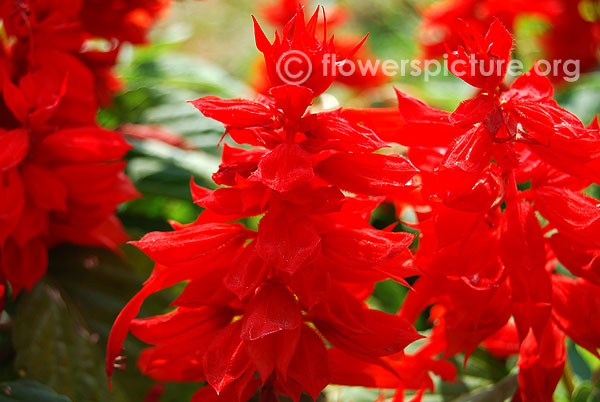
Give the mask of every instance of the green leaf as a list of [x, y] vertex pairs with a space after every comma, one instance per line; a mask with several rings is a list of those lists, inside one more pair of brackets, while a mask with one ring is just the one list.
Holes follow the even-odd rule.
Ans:
[[97, 342], [99, 338], [89, 333], [82, 323], [73, 307], [68, 305], [60, 291], [45, 280], [41, 280], [31, 292], [24, 295], [20, 300], [14, 321], [13, 342], [16, 352], [15, 365], [18, 371], [29, 378], [45, 384], [76, 401], [109, 401], [114, 399], [108, 389], [104, 371], [104, 360]]
[[[98, 335], [102, 358], [104, 359], [104, 353], [109, 332], [118, 314], [135, 293], [141, 289], [143, 281], [149, 276], [154, 263], [139, 250], [132, 246], [123, 246], [124, 258], [105, 249], [64, 245], [51, 250], [48, 276], [55, 283], [60, 284], [60, 289], [68, 305], [76, 306], [86, 327]], [[136, 365], [139, 353], [146, 345], [130, 335], [124, 343], [127, 362], [125, 371], [119, 371], [112, 377], [115, 391], [125, 395], [127, 401], [140, 401], [153, 382], [149, 377], [142, 375]], [[145, 316], [166, 313], [169, 309], [169, 303], [173, 301], [180, 290], [175, 286], [149, 297], [142, 307], [140, 315]], [[107, 384], [104, 373], [102, 386]], [[100, 366], [104, 369], [104, 361]]]
[[[471, 354], [467, 362], [466, 368], [464, 370], [464, 375], [477, 378], [487, 379], [494, 383], [499, 381], [506, 377], [509, 373], [503, 360], [495, 357], [484, 348], [479, 347]], [[463, 361], [459, 359], [457, 363], [461, 364]]]
[[387, 281], [380, 282], [376, 284], [373, 297], [377, 299], [383, 310], [388, 313], [395, 314], [398, 310], [407, 294], [408, 290], [406, 287], [392, 280], [385, 280]]
[[585, 361], [592, 372], [600, 371], [600, 359], [599, 359], [594, 355], [587, 350], [575, 344], [575, 348], [578, 353]]
[[568, 339], [567, 342], [567, 352], [568, 362], [573, 373], [577, 379], [584, 380], [588, 380], [592, 377], [592, 372], [589, 365], [585, 359], [581, 355], [576, 347], [576, 344], [572, 340]]
[[596, 402], [600, 401], [600, 390], [596, 387], [594, 387], [591, 383], [587, 382], [583, 382], [576, 388], [572, 395], [571, 402]]
[[53, 390], [43, 385], [31, 380], [25, 379], [19, 379], [14, 381], [0, 383], [0, 402], [18, 401], [19, 402], [71, 402], [71, 399], [63, 395], [59, 395]]

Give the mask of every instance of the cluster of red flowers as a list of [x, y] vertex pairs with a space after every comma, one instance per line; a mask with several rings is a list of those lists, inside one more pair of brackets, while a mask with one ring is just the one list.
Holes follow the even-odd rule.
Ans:
[[[4, 32], [0, 44], [0, 184], [0, 283], [9, 282], [15, 295], [24, 288], [30, 289], [45, 272], [47, 264], [47, 248], [62, 242], [105, 246], [113, 249], [127, 237], [114, 213], [119, 204], [134, 197], [137, 193], [123, 172], [124, 162], [119, 161], [130, 148], [119, 133], [100, 128], [95, 120], [99, 104], [107, 104], [120, 84], [111, 72], [122, 41], [144, 42], [147, 29], [157, 14], [169, 2], [162, 0], [139, 1], [57, 0], [9, 0], [0, 2], [0, 18]], [[108, 51], [94, 50], [92, 40], [102, 40], [111, 45]]]
[[[364, 123], [375, 131], [388, 133], [382, 138], [408, 146], [408, 156], [419, 170], [420, 187], [408, 198], [394, 197], [400, 215], [407, 207], [416, 210], [420, 235], [416, 263], [423, 271], [398, 314], [412, 322], [430, 305], [433, 331], [424, 350], [442, 352], [446, 358], [463, 351], [466, 359], [481, 343], [497, 356], [519, 355], [519, 389], [514, 400], [550, 401], [563, 371], [566, 355], [564, 340], [566, 336], [596, 355], [600, 344], [598, 309], [600, 305], [600, 203], [581, 191], [600, 180], [600, 134], [597, 118], [588, 128], [574, 115], [559, 107], [553, 99], [552, 83], [533, 69], [513, 82], [509, 88], [502, 85], [503, 69], [490, 75], [464, 75], [462, 79], [481, 90], [476, 97], [463, 102], [452, 114], [435, 109], [398, 91], [399, 110], [346, 110], [344, 116], [351, 121]], [[509, 61], [513, 38], [499, 21], [495, 19], [485, 37], [475, 28], [463, 27], [459, 33], [466, 41], [451, 57]], [[395, 381], [379, 374], [375, 366], [367, 365], [363, 371], [372, 374], [350, 384], [390, 387]], [[352, 359], [354, 368], [361, 363]]]
[[[314, 113], [309, 110], [314, 98], [328, 88], [334, 78], [315, 73], [304, 86], [282, 84], [271, 88], [268, 95], [251, 100], [204, 97], [192, 102], [203, 114], [224, 124], [228, 135], [237, 143], [257, 147], [252, 149], [224, 146], [221, 168], [212, 176], [216, 184], [225, 186], [213, 191], [191, 184], [195, 203], [205, 208], [196, 222], [188, 225], [174, 224], [174, 232], [149, 234], [134, 244], [157, 262], [152, 276], [117, 318], [108, 344], [107, 373], [111, 375], [128, 331], [153, 346], [142, 352], [138, 362], [141, 371], [160, 381], [207, 381], [209, 386], [200, 389], [192, 400], [247, 401], [261, 385], [262, 401], [275, 401], [279, 393], [298, 401], [303, 391], [315, 398], [344, 368], [334, 368], [335, 356], [347, 356], [394, 371], [383, 357], [401, 354], [404, 347], [421, 337], [403, 317], [370, 309], [363, 302], [372, 293], [375, 282], [391, 277], [399, 281], [418, 273], [408, 249], [415, 235], [388, 230], [377, 230], [369, 225], [370, 212], [389, 194], [400, 196], [414, 187], [409, 183], [418, 170], [403, 156], [373, 153], [387, 145], [372, 131], [344, 120], [338, 111]], [[330, 50], [330, 41], [315, 38], [318, 10], [306, 24], [301, 10], [281, 36], [271, 44], [257, 25], [255, 39], [267, 62], [267, 71], [272, 72], [279, 57], [287, 51], [301, 49], [313, 60], [322, 59]], [[142, 302], [152, 293], [182, 281], [189, 281], [182, 293], [173, 303], [178, 308], [165, 315], [135, 320]], [[255, 232], [230, 221], [264, 214]], [[274, 74], [272, 82], [279, 84]]]
[[[336, 76], [323, 74], [322, 63], [335, 52], [332, 39], [317, 34], [319, 9], [307, 23], [300, 10], [271, 43], [256, 22], [256, 45], [263, 54], [270, 89], [254, 100], [206, 97], [190, 102], [206, 116], [224, 124], [229, 137], [245, 149], [224, 145], [222, 163], [212, 179], [222, 187], [213, 191], [191, 184], [194, 201], [205, 209], [193, 224], [173, 224], [174, 232], [152, 232], [134, 244], [157, 262], [153, 274], [117, 318], [108, 343], [107, 374], [121, 366], [122, 344], [129, 332], [152, 346], [143, 351], [137, 363], [141, 371], [159, 381], [206, 381], [209, 385], [198, 390], [193, 401], [246, 401], [259, 389], [263, 401], [276, 401], [280, 394], [298, 401], [303, 391], [315, 398], [329, 383], [399, 389], [395, 400], [403, 400], [404, 389], [416, 390], [416, 400], [433, 387], [430, 372], [452, 381], [457, 369], [446, 359], [464, 351], [466, 359], [481, 344], [497, 356], [519, 355], [519, 389], [514, 400], [550, 401], [566, 361], [565, 335], [596, 355], [600, 342], [597, 316], [600, 305], [600, 204], [582, 191], [600, 179], [600, 132], [597, 119], [587, 128], [577, 117], [556, 105], [551, 82], [533, 69], [506, 87], [503, 82], [513, 45], [512, 36], [497, 18], [486, 33], [464, 23], [457, 33], [463, 40], [449, 58], [470, 63], [483, 61], [497, 68], [490, 74], [468, 69], [453, 72], [480, 91], [451, 113], [435, 109], [398, 91], [399, 108], [313, 112], [311, 102], [330, 87]], [[377, 281], [389, 278], [408, 285], [404, 278], [420, 275], [397, 316], [367, 308], [365, 302]], [[412, 225], [420, 231], [415, 257], [409, 251], [414, 236], [388, 228], [378, 231], [368, 223], [372, 210], [385, 200], [394, 202], [400, 219], [410, 209], [418, 219]], [[154, 293], [181, 282], [187, 282], [169, 314], [136, 319], [143, 301]], [[286, 84], [276, 64], [290, 51], [302, 51], [314, 68], [302, 85]], [[402, 350], [420, 337], [410, 324], [429, 307], [433, 330], [423, 346], [411, 355]], [[408, 147], [408, 159], [397, 154], [375, 153], [393, 142]], [[231, 221], [262, 215], [256, 232]]]
[[[456, 49], [461, 42], [461, 20], [467, 23], [483, 35], [494, 19], [498, 19], [510, 32], [514, 32], [518, 18], [526, 16], [536, 17], [547, 23], [549, 27], [538, 40], [547, 60], [579, 60], [581, 71], [589, 71], [597, 66], [600, 47], [600, 11], [594, 1], [590, 0], [442, 0], [432, 4], [423, 10], [423, 18], [419, 32], [419, 39], [425, 58], [441, 57], [445, 53], [447, 48]], [[561, 74], [555, 74], [553, 78], [561, 78]]]

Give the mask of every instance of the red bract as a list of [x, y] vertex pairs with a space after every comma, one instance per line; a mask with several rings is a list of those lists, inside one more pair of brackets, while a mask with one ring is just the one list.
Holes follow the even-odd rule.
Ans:
[[[107, 371], [110, 376], [128, 330], [153, 347], [143, 352], [138, 364], [143, 372], [159, 380], [208, 382], [209, 386], [199, 390], [193, 400], [244, 401], [260, 387], [263, 400], [276, 400], [276, 394], [286, 395], [298, 402], [302, 391], [314, 398], [333, 380], [329, 364], [330, 350], [324, 340], [356, 359], [394, 373], [394, 368], [383, 358], [398, 354], [420, 336], [404, 318], [369, 309], [364, 302], [376, 282], [390, 277], [401, 281], [418, 272], [408, 248], [414, 239], [412, 234], [377, 230], [369, 225], [370, 212], [383, 200], [367, 196], [413, 189], [405, 186], [418, 170], [401, 155], [373, 154], [387, 145], [372, 130], [346, 121], [340, 111], [311, 113], [310, 106], [314, 97], [330, 84], [316, 75], [305, 86], [289, 85], [275, 87], [255, 100], [225, 100], [209, 96], [190, 102], [204, 114], [223, 123], [234, 142], [266, 148], [249, 150], [225, 146], [220, 169], [212, 178], [224, 187], [213, 191], [191, 184], [194, 201], [205, 209], [193, 225], [175, 225], [175, 232], [149, 234], [135, 244], [158, 264], [142, 290], [129, 302], [116, 321], [108, 344]], [[139, 320], [134, 319], [144, 299], [152, 293], [182, 281], [190, 281], [173, 304], [178, 308], [165, 316]], [[280, 43], [279, 38], [267, 51], [277, 55], [282, 46], [315, 45], [314, 54], [319, 57], [329, 48], [311, 38], [317, 14], [305, 28], [300, 13], [296, 16], [294, 34]], [[263, 214], [257, 231], [246, 230], [240, 224], [226, 223], [240, 218]], [[267, 46], [259, 36], [259, 48]], [[343, 194], [342, 189], [361, 195]]]
[[123, 171], [125, 164], [120, 161], [130, 147], [120, 134], [98, 127], [96, 117], [98, 100], [105, 102], [110, 99], [110, 93], [103, 85], [113, 81], [110, 70], [116, 59], [116, 50], [109, 54], [82, 53], [83, 44], [94, 35], [82, 22], [82, 13], [89, 1], [51, 1], [4, 1], [0, 7], [0, 14], [8, 39], [2, 46], [7, 52], [0, 60], [0, 88], [2, 92], [0, 107], [2, 122], [0, 129], [0, 185], [2, 197], [0, 204], [0, 273], [2, 280], [10, 282], [15, 296], [24, 288], [30, 289], [46, 271], [48, 248], [64, 242], [107, 247], [115, 250], [127, 237], [115, 213], [119, 204], [138, 195]]
[[[599, 182], [600, 135], [596, 121], [587, 128], [576, 116], [556, 105], [550, 80], [533, 69], [515, 80], [509, 88], [500, 85], [501, 79], [468, 74], [462, 79], [484, 90], [473, 98], [465, 101], [452, 113], [435, 109], [398, 91], [399, 110], [347, 110], [342, 114], [346, 119], [375, 131], [384, 130], [386, 140], [408, 146], [408, 155], [419, 171], [416, 181], [421, 183], [418, 196], [387, 191], [401, 212], [412, 207], [418, 217], [414, 227], [421, 232], [415, 261], [422, 272], [400, 310], [399, 315], [413, 322], [429, 305], [433, 331], [422, 350], [435, 349], [448, 357], [464, 351], [466, 359], [477, 346], [484, 345], [498, 355], [519, 354], [519, 391], [514, 398], [526, 401], [550, 401], [562, 372], [566, 356], [564, 335], [595, 353], [600, 344], [597, 328], [584, 325], [585, 321], [594, 321], [598, 299], [600, 245], [597, 241], [599, 202], [581, 192], [590, 184]], [[508, 60], [512, 38], [495, 20], [485, 37], [470, 28], [457, 32], [467, 42], [454, 57]], [[389, 387], [425, 390], [427, 383], [416, 386], [401, 374]], [[354, 385], [368, 385], [376, 381], [363, 374], [352, 379]], [[556, 269], [557, 260], [580, 279], [571, 279]], [[365, 373], [375, 370], [365, 367]]]

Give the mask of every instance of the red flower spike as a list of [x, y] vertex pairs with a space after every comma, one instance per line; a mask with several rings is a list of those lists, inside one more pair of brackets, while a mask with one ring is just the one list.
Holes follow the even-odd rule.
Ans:
[[224, 267], [225, 261], [219, 261], [219, 264], [214, 264], [213, 269], [200, 273], [200, 277], [192, 277], [190, 281], [178, 297], [171, 303], [182, 307], [197, 308], [207, 306], [225, 306], [234, 303], [235, 297], [233, 293], [223, 286], [223, 277], [226, 272], [226, 268]]
[[[463, 351], [467, 357], [481, 343], [505, 357], [520, 351], [520, 390], [516, 397], [525, 400], [551, 400], [565, 360], [564, 331], [583, 346], [596, 352], [596, 329], [580, 332], [581, 322], [593, 320], [593, 303], [589, 297], [600, 282], [600, 253], [596, 239], [597, 202], [581, 192], [599, 177], [599, 142], [597, 122], [587, 127], [574, 115], [559, 107], [552, 98], [553, 90], [550, 81], [534, 69], [514, 81], [510, 88], [501, 85], [504, 69], [499, 64], [497, 77], [473, 74], [464, 80], [484, 90], [474, 98], [463, 102], [452, 114], [432, 108], [399, 92], [399, 110], [344, 110], [339, 115], [353, 124], [361, 124], [383, 134], [380, 138], [408, 146], [407, 154], [419, 169], [417, 181], [423, 185], [409, 196], [390, 187], [384, 192], [402, 212], [412, 209], [418, 221], [413, 226], [421, 232], [414, 262], [422, 271], [414, 292], [409, 292], [399, 315], [414, 320], [430, 305], [434, 328], [429, 343], [421, 348], [450, 356]], [[394, 365], [389, 357], [369, 360], [355, 340], [362, 339], [361, 346], [370, 345], [364, 325], [369, 315], [344, 297], [342, 303], [325, 297], [309, 311], [309, 316], [333, 345], [341, 346], [359, 362], [352, 366], [381, 372], [375, 381], [363, 372], [355, 377], [349, 371], [335, 381], [357, 385], [383, 386], [377, 380], [399, 389], [418, 388], [417, 397], [421, 396], [428, 384], [413, 384], [407, 379], [382, 374]], [[512, 38], [497, 20], [485, 36], [474, 27], [464, 38], [467, 46], [454, 55], [476, 60], [509, 61]], [[371, 177], [368, 169], [353, 170], [351, 185], [343, 182], [341, 171], [351, 167], [340, 161], [358, 156], [357, 149], [342, 150], [316, 159], [316, 176], [347, 191], [376, 193], [375, 186], [357, 175]], [[372, 281], [375, 273], [367, 272], [355, 256], [343, 259], [340, 242], [329, 243], [330, 228], [313, 218], [320, 230], [322, 254], [314, 263], [330, 265], [331, 290], [336, 288], [350, 267], [354, 271], [348, 278]], [[360, 283], [344, 283], [344, 288], [362, 297], [369, 292], [368, 285]], [[580, 279], [575, 280], [552, 274], [558, 260]], [[576, 298], [577, 314], [573, 315], [567, 301]], [[543, 228], [536, 212], [548, 220]], [[337, 264], [341, 258], [347, 268], [343, 270]], [[373, 272], [388, 262], [373, 266]]]
[[465, 134], [456, 138], [447, 151], [441, 166], [450, 170], [457, 170], [466, 173], [479, 173], [490, 164], [492, 149], [492, 140], [488, 134], [482, 126], [475, 126]]
[[[139, 195], [122, 171], [126, 164], [118, 162], [130, 148], [119, 133], [99, 128], [96, 121], [98, 103], [107, 104], [119, 85], [111, 70], [116, 61], [122, 40], [133, 40], [131, 36], [123, 34], [124, 26], [131, 27], [144, 20], [146, 32], [154, 18], [142, 18], [156, 15], [168, 2], [160, 0], [128, 3], [128, 8], [103, 2], [100, 8], [91, 5], [94, 1], [69, 1], [54, 2], [26, 0], [17, 2], [3, 2], [0, 6], [0, 18], [5, 29], [0, 70], [0, 90], [5, 105], [0, 133], [0, 187], [10, 192], [0, 206], [0, 246], [2, 257], [0, 268], [2, 278], [11, 281], [16, 295], [22, 287], [31, 288], [45, 271], [48, 248], [65, 241], [82, 245], [107, 247], [115, 251], [128, 236], [114, 214], [119, 204]], [[104, 29], [96, 31], [88, 21], [90, 5], [96, 21], [129, 21], [116, 28], [111, 24], [102, 24]], [[89, 50], [89, 44], [97, 41], [100, 36], [110, 40], [112, 48], [105, 52]], [[107, 35], [108, 25], [115, 28]]]
[[310, 311], [321, 301], [325, 298], [331, 285], [331, 281], [330, 274], [325, 270], [323, 270], [321, 264], [316, 263], [304, 265], [302, 269], [295, 272], [290, 281], [290, 286], [298, 298], [300, 303], [305, 310]]
[[457, 373], [455, 366], [447, 361], [433, 359], [428, 350], [424, 349], [412, 355], [404, 354], [393, 355], [384, 359], [390, 366], [394, 368], [395, 372], [391, 372], [387, 369], [375, 364], [365, 362], [338, 349], [334, 349], [330, 352], [333, 375], [332, 382], [343, 385], [393, 389], [394, 388], [420, 390], [433, 390], [433, 381], [429, 375], [429, 371], [439, 376], [446, 381], [453, 381]]
[[[390, 276], [394, 277], [394, 266], [382, 266], [386, 263], [390, 263], [408, 248], [414, 239], [414, 236], [408, 233], [395, 232], [384, 232], [372, 229], [352, 229], [340, 227], [326, 233], [322, 238], [322, 253], [330, 259], [330, 264], [341, 265], [340, 271], [344, 271], [342, 267], [360, 270], [367, 269], [381, 270]], [[396, 270], [402, 271], [398, 266]], [[405, 262], [402, 258], [400, 263]]]
[[[252, 150], [224, 146], [222, 163], [212, 179], [224, 187], [213, 191], [191, 184], [194, 201], [206, 208], [195, 223], [184, 225], [174, 224], [174, 233], [151, 233], [135, 244], [158, 263], [150, 279], [117, 319], [108, 347], [107, 373], [112, 374], [112, 364], [130, 327], [143, 338], [153, 334], [166, 335], [140, 356], [140, 368], [154, 378], [201, 381], [205, 377], [212, 389], [198, 391], [193, 400], [240, 400], [261, 383], [261, 398], [273, 401], [279, 393], [298, 401], [303, 391], [316, 398], [329, 381], [328, 350], [319, 334], [303, 322], [325, 329], [327, 340], [367, 361], [393, 370], [381, 357], [400, 352], [407, 345], [420, 337], [404, 318], [367, 309], [362, 302], [372, 291], [376, 281], [392, 277], [405, 283], [404, 276], [418, 273], [408, 248], [414, 237], [409, 234], [375, 230], [368, 224], [372, 210], [385, 199], [370, 195], [403, 194], [415, 187], [406, 184], [418, 171], [402, 156], [370, 153], [388, 145], [372, 130], [345, 119], [340, 111], [311, 114], [312, 99], [329, 86], [331, 80], [315, 71], [304, 85], [278, 85], [254, 101], [207, 97], [191, 102], [204, 114], [223, 123], [234, 142], [267, 148]], [[257, 44], [270, 63], [289, 50], [304, 50], [321, 63], [333, 48], [331, 43], [320, 42], [315, 36], [318, 13], [305, 25], [300, 11], [272, 45], [257, 27]], [[159, 319], [134, 320], [143, 300], [154, 292], [182, 281], [190, 281], [173, 304], [190, 313], [180, 324], [181, 334], [170, 334]], [[255, 233], [237, 224], [223, 223], [264, 213]], [[341, 191], [348, 188], [365, 196], [352, 198]], [[195, 319], [199, 332], [188, 331]], [[140, 332], [140, 323], [148, 325]], [[255, 372], [262, 378], [253, 380]]]
[[218, 308], [212, 308], [192, 309], [180, 307], [170, 313], [160, 316], [138, 319], [131, 322], [131, 332], [142, 341], [149, 344], [164, 344], [168, 342], [185, 342], [190, 341], [200, 333], [218, 331], [226, 326], [232, 318]]
[[340, 116], [352, 124], [366, 127], [377, 133], [378, 137], [383, 141], [390, 142], [397, 142], [396, 135], [398, 130], [398, 126], [404, 123], [403, 118], [396, 107], [391, 107], [387, 108], [365, 109], [344, 108], [340, 112]]

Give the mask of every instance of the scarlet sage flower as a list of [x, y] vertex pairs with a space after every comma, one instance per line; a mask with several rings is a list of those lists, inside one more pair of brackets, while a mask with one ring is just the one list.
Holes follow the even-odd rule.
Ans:
[[[9, 282], [15, 296], [23, 289], [31, 289], [47, 268], [47, 248], [65, 242], [106, 247], [115, 250], [127, 237], [115, 213], [119, 204], [138, 195], [123, 171], [125, 164], [120, 160], [130, 148], [119, 133], [100, 128], [96, 123], [97, 103], [103, 83], [111, 79], [110, 68], [116, 56], [112, 53], [108, 60], [92, 59], [81, 53], [84, 42], [92, 36], [81, 23], [82, 2], [8, 1], [0, 5], [0, 16], [7, 35], [1, 45], [3, 50], [0, 60], [0, 88], [3, 96], [0, 102], [0, 195], [0, 280]], [[110, 93], [104, 93], [103, 99], [110, 99]], [[104, 67], [90, 69], [91, 64]]]
[[[593, 290], [598, 284], [598, 219], [600, 208], [598, 202], [581, 191], [600, 180], [600, 134], [596, 120], [587, 127], [574, 115], [559, 107], [552, 97], [553, 89], [549, 80], [534, 69], [518, 78], [507, 88], [499, 81], [488, 81], [485, 74], [466, 75], [460, 78], [484, 90], [473, 98], [465, 101], [452, 113], [435, 109], [398, 91], [399, 110], [345, 110], [344, 119], [374, 130], [386, 129], [385, 139], [408, 146], [408, 155], [419, 170], [420, 196], [392, 195], [400, 209], [414, 208], [418, 220], [413, 226], [420, 231], [416, 262], [423, 271], [400, 310], [399, 315], [412, 322], [429, 306], [434, 328], [424, 348], [443, 351], [445, 358], [464, 351], [466, 360], [480, 344], [503, 356], [519, 353], [519, 390], [514, 398], [525, 401], [550, 401], [566, 360], [565, 335], [594, 353], [600, 345], [596, 329], [581, 324], [593, 318], [599, 297]], [[456, 54], [507, 59], [512, 40], [496, 20], [485, 36], [474, 34], [471, 29], [459, 33], [467, 41]], [[353, 385], [371, 385], [376, 379], [368, 375], [354, 378]], [[577, 279], [570, 279], [555, 268], [561, 262]], [[406, 380], [397, 380], [396, 388], [409, 388]], [[501, 44], [502, 52], [481, 52]]]
[[[546, 57], [554, 66], [556, 62], [563, 63], [570, 60], [577, 60], [581, 71], [591, 71], [598, 63], [598, 50], [600, 46], [600, 25], [591, 5], [585, 0], [555, 0], [549, 1], [513, 0], [509, 1], [493, 0], [445, 0], [432, 3], [421, 11], [423, 18], [419, 28], [419, 39], [423, 58], [437, 58], [446, 53], [447, 48], [456, 49], [462, 42], [460, 20], [465, 22], [483, 36], [494, 19], [498, 19], [510, 32], [514, 32], [516, 22], [520, 17], [532, 16], [542, 20], [549, 26], [538, 38]], [[567, 71], [554, 71], [550, 78], [557, 81], [567, 75]]]
[[559, 0], [544, 1], [536, 0], [531, 1], [515, 0], [504, 1], [494, 0], [447, 0], [434, 2], [421, 10], [422, 19], [418, 31], [418, 36], [424, 58], [438, 58], [447, 52], [447, 48], [456, 49], [462, 44], [461, 30], [464, 22], [483, 35], [488, 29], [495, 17], [510, 31], [513, 32], [517, 17], [524, 15], [530, 15], [543, 18], [555, 15], [561, 12], [562, 7]]
[[[120, 88], [120, 83], [112, 70], [123, 42], [130, 42], [135, 44], [146, 43], [148, 30], [170, 5], [170, 0], [101, 1], [103, 0], [63, 0], [52, 2], [37, 0], [25, 0], [23, 1], [5, 1], [0, 4], [0, 14], [7, 35], [18, 40], [9, 50], [15, 59], [28, 59], [27, 63], [36, 64], [37, 54], [42, 51], [67, 53], [85, 64], [86, 69], [79, 68], [78, 74], [93, 74], [94, 85], [90, 93], [96, 93], [98, 103], [103, 106], [111, 103], [113, 94]], [[103, 46], [99, 47], [90, 41], [102, 42]], [[56, 65], [62, 64], [57, 60]]]
[[[206, 381], [209, 385], [196, 392], [193, 401], [245, 401], [259, 389], [264, 400], [276, 400], [277, 395], [286, 395], [298, 402], [302, 391], [314, 398], [334, 379], [329, 363], [331, 349], [324, 341], [354, 358], [395, 374], [395, 369], [385, 357], [398, 354], [420, 336], [404, 318], [369, 309], [364, 302], [377, 282], [390, 277], [399, 281], [420, 271], [413, 265], [409, 247], [413, 240], [412, 234], [374, 229], [369, 223], [370, 212], [384, 199], [370, 196], [399, 191], [418, 172], [403, 156], [372, 153], [387, 146], [372, 130], [349, 123], [337, 112], [312, 113], [309, 109], [316, 92], [307, 86], [286, 85], [272, 88], [269, 95], [253, 100], [204, 97], [190, 102], [205, 115], [224, 124], [227, 133], [235, 142], [259, 147], [251, 150], [224, 146], [222, 165], [212, 178], [223, 187], [213, 191], [191, 184], [194, 201], [205, 209], [194, 223], [186, 225], [175, 224], [173, 232], [149, 234], [135, 244], [156, 262], [155, 270], [140, 292], [126, 306], [113, 325], [107, 352], [107, 374], [111, 375], [128, 331], [153, 346], [143, 352], [137, 364], [144, 373], [160, 381]], [[152, 293], [182, 281], [189, 281], [182, 293], [172, 304], [178, 307], [167, 315], [135, 320], [143, 300]], [[230, 221], [264, 214], [255, 232]], [[324, 85], [318, 72], [308, 82]], [[317, 43], [317, 38], [306, 36], [303, 43]], [[343, 189], [357, 195], [344, 194]], [[313, 28], [301, 32], [307, 35]]]

